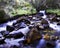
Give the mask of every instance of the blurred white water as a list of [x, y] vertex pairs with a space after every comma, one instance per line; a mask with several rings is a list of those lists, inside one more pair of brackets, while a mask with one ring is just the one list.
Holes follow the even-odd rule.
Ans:
[[47, 18], [44, 20], [47, 20], [50, 28], [52, 28], [52, 29], [57, 31], [58, 33], [60, 30], [60, 25], [57, 25], [57, 22], [50, 23], [50, 22]]
[[16, 39], [11, 38], [13, 39], [6, 39], [5, 42], [10, 45], [15, 45], [19, 46], [19, 42], [25, 40], [23, 36], [22, 38]]
[[6, 31], [6, 26], [2, 27], [0, 27], [0, 31]]
[[57, 31], [58, 33], [60, 30], [60, 25], [54, 24], [55, 23], [51, 23], [50, 22], [49, 27]]
[[14, 22], [15, 24], [16, 20], [12, 20], [14, 21], [9, 21], [5, 23], [0, 25], [0, 31], [6, 31], [6, 27], [7, 25], [12, 26]]
[[27, 27], [20, 29], [16, 31], [12, 31], [11, 33], [8, 34], [13, 34], [21, 32], [25, 35], [29, 32], [30, 29]]

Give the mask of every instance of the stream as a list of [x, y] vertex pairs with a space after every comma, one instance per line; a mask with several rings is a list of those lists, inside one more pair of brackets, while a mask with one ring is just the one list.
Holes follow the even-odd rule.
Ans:
[[[46, 15], [41, 18], [44, 18], [47, 22], [48, 20], [49, 27], [56, 31], [56, 32], [60, 32], [60, 25], [56, 25], [58, 24], [56, 22], [50, 23], [51, 22], [47, 19], [49, 18], [46, 18]], [[0, 25], [0, 33], [2, 31], [6, 31], [6, 29], [7, 25], [12, 26], [14, 22], [15, 23], [18, 21], [16, 20], [11, 20], [13, 21], [9, 21], [5, 23], [1, 24]], [[5, 39], [5, 41], [7, 44], [16, 45], [20, 45], [17, 43], [21, 40], [25, 40], [23, 36], [22, 38], [16, 39]], [[25, 36], [26, 34], [29, 30], [28, 26], [25, 28], [14, 31], [13, 31], [9, 34], [13, 34], [21, 31]], [[31, 23], [39, 22], [41, 21], [31, 21]]]

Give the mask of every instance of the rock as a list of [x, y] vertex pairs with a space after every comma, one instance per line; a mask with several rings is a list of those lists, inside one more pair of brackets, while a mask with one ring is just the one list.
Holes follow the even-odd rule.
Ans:
[[11, 45], [10, 48], [19, 48], [19, 47], [15, 45]]
[[27, 25], [23, 22], [19, 22], [21, 23], [18, 23], [14, 26], [19, 29], [27, 27]]
[[[31, 32], [28, 32], [27, 36], [26, 34], [26, 43], [29, 44], [41, 38], [41, 36], [37, 29], [38, 28], [33, 28], [29, 31]], [[36, 37], [36, 35], [37, 35], [37, 36]]]
[[47, 33], [42, 37], [46, 40], [49, 40], [50, 38], [49, 34]]
[[0, 42], [0, 44], [4, 44], [5, 43], [4, 39], [1, 39]]
[[58, 21], [57, 17], [54, 17], [50, 20], [53, 22], [58, 22], [59, 20]]
[[19, 19], [18, 18], [17, 23], [24, 22], [27, 24], [30, 24], [30, 21], [24, 18], [20, 18], [22, 19]]
[[13, 38], [18, 39], [16, 38], [20, 38], [24, 36], [24, 34], [20, 32], [21, 33], [17, 33], [13, 34]]
[[38, 30], [43, 30], [44, 28], [42, 25], [38, 26], [39, 25], [36, 26]]
[[7, 31], [12, 32], [15, 28], [12, 26], [7, 25], [7, 29], [6, 27]]
[[1, 33], [5, 38], [9, 33], [9, 31], [1, 31]]
[[42, 19], [41, 22], [41, 24], [48, 24], [48, 21], [44, 19]]
[[48, 22], [47, 20], [43, 19], [42, 18], [41, 23], [44, 28], [48, 28], [49, 27]]
[[1, 33], [0, 35], [0, 44], [1, 44], [5, 43], [4, 39], [5, 41], [5, 39]]
[[60, 22], [58, 22], [57, 25], [60, 25]]
[[10, 18], [8, 15], [7, 16], [4, 10], [0, 10], [0, 23], [6, 22], [5, 21], [9, 18]]

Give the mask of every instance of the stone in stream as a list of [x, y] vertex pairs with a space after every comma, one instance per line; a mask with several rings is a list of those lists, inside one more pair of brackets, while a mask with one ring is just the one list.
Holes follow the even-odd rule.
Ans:
[[39, 30], [43, 30], [44, 28], [41, 24], [40, 26], [38, 25], [35, 27]]
[[15, 45], [11, 45], [10, 48], [19, 48], [19, 47]]
[[41, 23], [44, 28], [49, 28], [48, 21], [44, 19], [43, 20], [42, 18]]
[[29, 31], [30, 30], [29, 27], [26, 27], [21, 29], [15, 30], [9, 33], [6, 37], [7, 38], [20, 38], [26, 35]]
[[[40, 31], [39, 33], [36, 27], [32, 27], [34, 28], [30, 28], [32, 29], [27, 33], [26, 38], [26, 42], [25, 40], [26, 44], [34, 43], [33, 42], [41, 38], [41, 36]], [[36, 37], [36, 35], [37, 35], [37, 36]]]
[[58, 21], [57, 17], [54, 17], [50, 20], [53, 22], [58, 22], [59, 20]]
[[23, 33], [19, 32], [20, 33], [10, 34], [6, 37], [10, 38], [9, 37], [17, 39], [23, 37], [25, 35]]
[[9, 31], [10, 32], [14, 30], [15, 28], [12, 26], [7, 25], [7, 29], [6, 27], [7, 31]]
[[60, 25], [60, 22], [58, 22], [57, 25]]
[[17, 23], [24, 22], [26, 24], [30, 24], [30, 21], [26, 19], [23, 17], [21, 19], [20, 17], [17, 21]]
[[27, 25], [23, 22], [19, 22], [21, 23], [18, 23], [14, 26], [19, 29], [21, 28], [25, 28]]
[[4, 41], [5, 39], [1, 33], [0, 34], [0, 44], [4, 44], [6, 42]]
[[48, 24], [48, 21], [44, 19], [42, 19], [41, 22], [41, 24]]
[[5, 38], [9, 33], [9, 31], [1, 31], [1, 33]]

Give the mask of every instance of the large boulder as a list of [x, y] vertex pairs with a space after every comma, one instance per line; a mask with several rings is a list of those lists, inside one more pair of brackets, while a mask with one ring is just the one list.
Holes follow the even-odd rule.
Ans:
[[0, 23], [2, 23], [6, 21], [9, 17], [8, 14], [7, 16], [4, 10], [0, 10]]
[[5, 42], [4, 43], [4, 38], [2, 34], [0, 32], [0, 44], [4, 44]]
[[48, 21], [44, 19], [42, 19], [41, 22], [42, 25], [45, 29], [49, 27]]
[[30, 30], [31, 31], [27, 33], [26, 38], [26, 44], [29, 44], [34, 42], [35, 41], [40, 39], [41, 37], [40, 31], [39, 33], [37, 29], [38, 28], [33, 28]]
[[41, 24], [48, 24], [48, 21], [44, 19], [42, 19], [41, 22]]
[[6, 31], [12, 32], [15, 28], [12, 26], [7, 25], [6, 29], [8, 30]]
[[54, 17], [50, 20], [53, 22], [58, 22], [59, 20], [58, 21], [57, 17]]
[[23, 37], [25, 35], [23, 33], [19, 32], [20, 33], [10, 34], [5, 37], [8, 38], [12, 38], [17, 39]]

